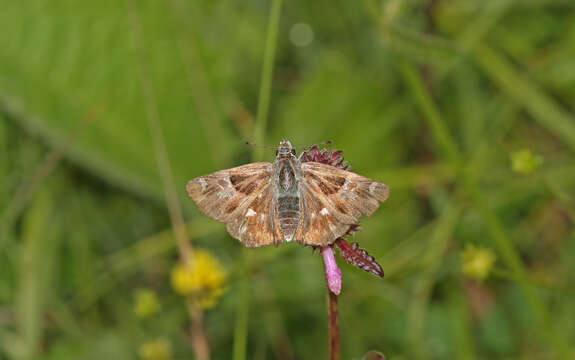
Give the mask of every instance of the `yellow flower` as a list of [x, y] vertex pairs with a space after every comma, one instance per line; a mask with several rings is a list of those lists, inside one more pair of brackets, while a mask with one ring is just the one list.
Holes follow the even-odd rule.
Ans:
[[176, 292], [182, 295], [189, 296], [201, 307], [205, 309], [215, 306], [218, 300], [225, 290], [227, 274], [223, 266], [212, 254], [205, 250], [195, 249], [190, 268], [188, 268], [183, 264], [178, 264], [172, 269], [171, 276], [171, 282], [172, 286]]
[[529, 174], [534, 171], [542, 164], [543, 160], [542, 156], [538, 155], [534, 155], [531, 151], [527, 149], [523, 149], [515, 152], [511, 155], [511, 163], [513, 171], [522, 174]]
[[463, 273], [478, 280], [484, 280], [489, 274], [495, 261], [496, 257], [492, 250], [487, 248], [477, 248], [471, 244], [467, 244], [462, 254], [463, 259], [462, 268]]
[[139, 346], [138, 353], [141, 359], [148, 360], [168, 360], [172, 358], [172, 351], [171, 346], [168, 340], [164, 338], [158, 338], [158, 339], [144, 343]]
[[154, 314], [158, 312], [160, 308], [160, 303], [156, 294], [153, 290], [149, 289], [137, 289], [134, 295], [134, 313], [139, 317], [144, 318]]

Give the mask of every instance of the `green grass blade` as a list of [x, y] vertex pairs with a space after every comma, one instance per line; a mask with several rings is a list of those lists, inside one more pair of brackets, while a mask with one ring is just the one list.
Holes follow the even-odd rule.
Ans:
[[18, 336], [22, 346], [14, 355], [14, 359], [31, 359], [41, 355], [40, 345], [43, 339], [46, 306], [50, 303], [52, 266], [56, 264], [54, 251], [58, 243], [57, 238], [54, 233], [55, 226], [52, 215], [53, 207], [50, 194], [45, 191], [38, 196], [25, 216], [23, 227], [22, 242], [19, 259], [19, 288], [16, 296], [15, 309]]
[[408, 324], [412, 353], [414, 359], [423, 359], [427, 358], [425, 335], [424, 331], [425, 319], [431, 293], [437, 280], [437, 273], [440, 266], [442, 257], [446, 250], [458, 220], [460, 211], [452, 207], [443, 210], [433, 232], [424, 260], [427, 265], [425, 269], [419, 277], [415, 285], [414, 293], [409, 307], [407, 320]]
[[529, 114], [543, 127], [565, 142], [575, 152], [575, 118], [565, 110], [543, 91], [525, 77], [520, 74], [504, 57], [491, 47], [485, 44], [477, 44], [472, 51], [475, 60], [485, 71], [492, 81], [500, 86], [503, 92], [519, 105], [526, 109]]
[[[276, 52], [279, 28], [279, 24], [282, 5], [283, 0], [274, 0], [271, 5], [271, 9], [268, 27], [264, 53], [260, 87], [258, 100], [258, 104], [255, 131], [255, 140], [257, 145], [264, 145], [265, 136], [267, 128], [268, 116], [272, 87], [273, 71]], [[254, 148], [254, 160], [260, 161], [263, 153], [263, 148]]]

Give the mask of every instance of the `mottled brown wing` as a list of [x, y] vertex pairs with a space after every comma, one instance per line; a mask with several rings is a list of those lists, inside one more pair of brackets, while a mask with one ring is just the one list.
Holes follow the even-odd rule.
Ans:
[[357, 224], [358, 219], [362, 214], [371, 215], [379, 207], [379, 203], [387, 199], [389, 191], [388, 187], [384, 184], [357, 174], [324, 164], [312, 162], [307, 162], [302, 164], [303, 181], [301, 187], [303, 211], [303, 222], [297, 238], [305, 244], [317, 246], [324, 246], [332, 243], [339, 237], [345, 234], [351, 224]]
[[321, 247], [328, 245], [334, 242], [336, 238], [344, 234], [348, 229], [350, 225], [340, 221], [328, 210], [329, 204], [315, 194], [304, 185], [301, 186], [300, 208], [302, 209], [301, 214], [301, 220], [297, 231], [295, 237], [297, 241], [303, 244]]
[[277, 216], [275, 212], [275, 208], [273, 194], [271, 190], [272, 186], [268, 185], [269, 186], [252, 201], [244, 207], [239, 216], [234, 217], [231, 221], [227, 223], [227, 230], [233, 237], [239, 240], [245, 246], [250, 248], [263, 246], [271, 244], [278, 244], [282, 241], [282, 236], [277, 223]]
[[251, 247], [263, 246], [274, 242], [276, 235], [273, 226], [273, 219], [270, 211], [273, 207], [273, 195], [271, 189], [271, 179], [272, 163], [254, 163], [220, 171], [192, 179], [187, 185], [187, 192], [197, 204], [201, 212], [219, 221], [226, 223], [229, 234], [239, 240], [246, 246]]

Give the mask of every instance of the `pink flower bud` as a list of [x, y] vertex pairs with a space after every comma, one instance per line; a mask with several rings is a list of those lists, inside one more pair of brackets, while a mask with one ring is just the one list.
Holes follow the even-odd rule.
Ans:
[[335, 260], [334, 253], [332, 246], [327, 246], [320, 249], [322, 254], [325, 268], [326, 278], [328, 285], [328, 287], [333, 294], [339, 295], [341, 291], [342, 281], [342, 273]]

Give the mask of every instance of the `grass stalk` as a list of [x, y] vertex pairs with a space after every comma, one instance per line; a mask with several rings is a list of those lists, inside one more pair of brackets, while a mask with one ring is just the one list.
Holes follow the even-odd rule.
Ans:
[[[205, 153], [209, 153], [215, 165], [219, 166], [224, 164], [224, 160], [227, 156], [226, 147], [221, 145], [225, 140], [225, 131], [222, 116], [218, 107], [218, 100], [215, 93], [212, 89], [205, 64], [202, 61], [200, 52], [201, 50], [198, 38], [198, 33], [195, 27], [196, 19], [188, 19], [188, 15], [193, 15], [195, 12], [186, 12], [184, 0], [168, 0], [173, 16], [179, 27], [177, 43], [181, 58], [185, 68], [187, 78], [190, 88], [198, 119], [201, 121], [209, 150]], [[186, 17], [182, 16], [186, 13]]]
[[[272, 0], [271, 9], [265, 46], [260, 86], [258, 100], [258, 104], [254, 136], [256, 144], [264, 145], [264, 141], [267, 125], [273, 75], [273, 70], [276, 52], [280, 17], [283, 0]], [[263, 149], [258, 147], [254, 147], [254, 160], [258, 161], [262, 158], [262, 154]]]
[[441, 151], [453, 165], [459, 166], [459, 152], [456, 144], [453, 140], [446, 125], [424, 86], [417, 71], [410, 65], [403, 61], [400, 67], [404, 79], [413, 95], [416, 102], [427, 121], [431, 129], [434, 138]]
[[53, 201], [50, 190], [42, 192], [32, 204], [31, 208], [26, 213], [23, 224], [22, 244], [19, 254], [19, 283], [16, 297], [15, 320], [18, 337], [21, 342], [19, 346], [8, 343], [2, 345], [12, 349], [12, 358], [17, 359], [29, 359], [41, 357], [41, 344], [43, 340], [45, 328], [45, 315], [46, 307], [50, 300], [50, 278], [51, 268], [50, 263], [53, 259], [54, 253], [54, 238], [52, 238], [55, 225], [50, 217], [46, 215], [51, 213], [53, 206]]
[[484, 69], [485, 73], [493, 79], [493, 81], [499, 85], [504, 93], [515, 102], [526, 109], [529, 114], [544, 128], [548, 130], [569, 146], [572, 151], [575, 151], [575, 120], [572, 115], [558, 104], [548, 95], [514, 69], [512, 65], [502, 56], [498, 52], [487, 45], [480, 43], [473, 48], [472, 54], [476, 62]]
[[[152, 138], [154, 152], [157, 166], [163, 186], [163, 190], [171, 223], [178, 247], [180, 257], [185, 266], [191, 267], [193, 259], [193, 248], [190, 242], [184, 221], [182, 211], [178, 199], [166, 145], [163, 135], [163, 131], [160, 122], [157, 101], [145, 54], [144, 41], [137, 7], [134, 0], [126, 0], [126, 7], [130, 23], [132, 42], [137, 59], [141, 89], [144, 100], [148, 129]], [[208, 360], [210, 356], [207, 338], [203, 326], [203, 317], [202, 310], [189, 299], [187, 304], [191, 327], [190, 325], [192, 347], [195, 354], [195, 358], [199, 360]]]
[[459, 210], [450, 205], [442, 212], [433, 232], [427, 251], [422, 260], [428, 264], [425, 271], [419, 276], [415, 286], [414, 293], [409, 308], [408, 317], [409, 337], [411, 342], [412, 354], [414, 359], [425, 359], [427, 353], [425, 345], [426, 344], [424, 331], [424, 327], [427, 310], [433, 288], [437, 280], [439, 270], [442, 263], [441, 260], [448, 247], [450, 239], [459, 218]]
[[249, 277], [249, 268], [248, 268], [250, 261], [249, 253], [245, 250], [244, 250], [242, 275], [241, 280], [239, 285], [240, 289], [239, 299], [237, 307], [234, 332], [233, 355], [233, 360], [247, 360], [247, 342], [249, 321], [250, 301], [250, 293], [251, 283]]

